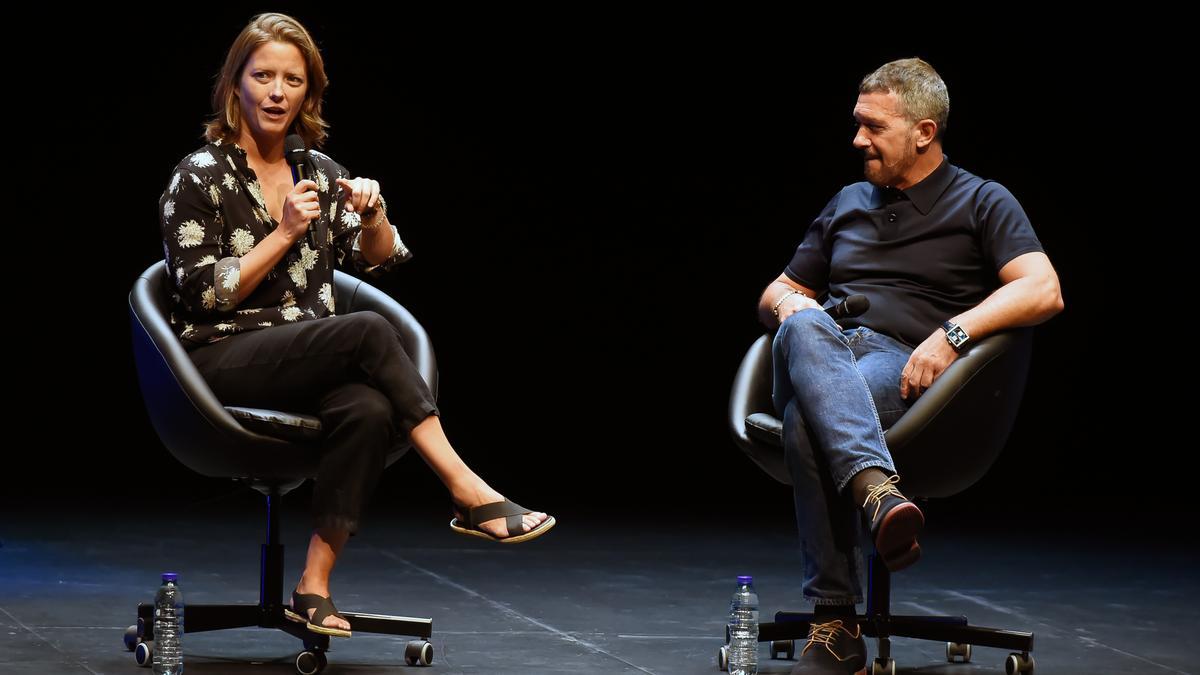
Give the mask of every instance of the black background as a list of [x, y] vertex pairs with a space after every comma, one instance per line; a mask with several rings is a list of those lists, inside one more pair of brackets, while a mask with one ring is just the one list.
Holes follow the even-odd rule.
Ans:
[[[1180, 405], [1156, 383], [1176, 378], [1160, 359], [1188, 358], [1160, 322], [1149, 344], [1144, 331], [1155, 323], [1145, 304], [1174, 289], [1159, 286], [1134, 243], [1164, 222], [1145, 209], [1156, 166], [1141, 154], [1150, 138], [1134, 130], [1128, 111], [1148, 101], [1126, 62], [1097, 33], [976, 22], [938, 31], [901, 15], [804, 22], [772, 15], [650, 17], [638, 12], [506, 15], [386, 16], [349, 7], [291, 10], [319, 41], [330, 79], [324, 116], [333, 124], [325, 151], [356, 174], [378, 179], [415, 259], [380, 283], [423, 321], [438, 351], [445, 428], [469, 464], [515, 500], [548, 511], [701, 520], [728, 516], [791, 522], [789, 492], [756, 469], [731, 442], [723, 420], [731, 378], [746, 347], [761, 333], [754, 310], [761, 289], [782, 270], [808, 223], [842, 185], [862, 179], [849, 116], [861, 77], [889, 59], [918, 55], [936, 66], [952, 94], [946, 151], [956, 165], [1005, 184], [1021, 201], [1061, 277], [1067, 309], [1038, 331], [1030, 385], [1007, 451], [975, 489], [930, 506], [941, 518], [985, 527], [1120, 528], [1124, 533], [1154, 531], [1162, 511], [1192, 504], [1180, 482], [1186, 419], [1165, 414]], [[106, 14], [73, 27], [63, 49], [33, 50], [26, 55], [34, 86], [26, 110], [47, 124], [30, 138], [38, 148], [27, 197], [55, 242], [44, 246], [29, 228], [21, 261], [37, 269], [30, 293], [52, 297], [37, 313], [9, 324], [40, 366], [22, 378], [25, 423], [47, 431], [10, 446], [5, 498], [85, 505], [132, 502], [165, 483], [197, 505], [233, 492], [236, 486], [191, 474], [161, 447], [142, 408], [130, 354], [126, 296], [136, 275], [162, 255], [155, 205], [176, 161], [199, 146], [213, 81], [230, 44], [254, 10], [205, 7], [174, 16]], [[444, 503], [444, 492], [414, 453], [390, 469], [372, 507]]]

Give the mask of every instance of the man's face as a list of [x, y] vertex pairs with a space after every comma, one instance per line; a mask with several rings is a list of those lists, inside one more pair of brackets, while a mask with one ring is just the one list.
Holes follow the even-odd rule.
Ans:
[[867, 180], [877, 186], [893, 186], [904, 182], [904, 177], [917, 161], [917, 135], [915, 126], [904, 116], [902, 104], [892, 92], [874, 92], [860, 95], [853, 112], [857, 125], [857, 132], [853, 140], [853, 146], [864, 152], [864, 173]]

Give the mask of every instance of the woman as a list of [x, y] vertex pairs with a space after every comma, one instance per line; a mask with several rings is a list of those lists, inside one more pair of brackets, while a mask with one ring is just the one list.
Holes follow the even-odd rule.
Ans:
[[397, 434], [405, 436], [450, 492], [455, 514], [451, 527], [460, 533], [513, 544], [540, 536], [554, 526], [554, 519], [506, 501], [462, 461], [443, 433], [433, 398], [390, 323], [372, 311], [336, 316], [332, 288], [334, 264], [354, 265], [360, 270], [385, 269], [411, 257], [388, 218], [377, 181], [350, 177], [346, 169], [315, 149], [306, 152], [310, 178], [294, 184], [284, 152], [287, 135], [299, 134], [307, 148], [320, 147], [327, 136], [321, 110], [326, 80], [322, 58], [309, 34], [294, 18], [279, 14], [262, 14], [251, 20], [232, 45], [214, 90], [214, 117], [206, 126], [207, 146], [181, 160], [159, 202], [166, 261], [175, 292], [171, 322], [200, 371], [223, 403], [313, 413], [321, 418], [325, 435], [313, 498], [314, 528], [303, 573], [294, 592], [288, 617], [321, 634], [349, 637], [350, 626], [330, 601], [329, 575], [345, 542], [358, 528], [361, 509], [374, 488]]

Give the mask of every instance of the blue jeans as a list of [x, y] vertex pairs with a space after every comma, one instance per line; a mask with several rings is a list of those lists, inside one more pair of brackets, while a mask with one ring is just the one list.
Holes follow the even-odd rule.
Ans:
[[884, 429], [897, 421], [910, 405], [900, 397], [898, 379], [913, 349], [895, 340], [864, 327], [842, 330], [826, 312], [807, 308], [788, 317], [781, 326], [773, 342], [774, 381], [773, 402], [783, 421], [783, 436], [787, 465], [793, 482], [795, 509], [804, 560], [804, 596], [818, 604], [843, 605], [863, 602], [860, 580], [861, 554], [857, 543], [862, 527], [859, 505], [853, 503], [846, 487], [853, 475], [874, 466], [889, 474], [896, 472], [884, 438]]

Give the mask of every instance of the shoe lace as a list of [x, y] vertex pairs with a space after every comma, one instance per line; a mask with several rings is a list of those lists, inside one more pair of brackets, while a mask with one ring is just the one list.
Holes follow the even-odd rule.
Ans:
[[824, 645], [827, 650], [837, 658], [842, 658], [834, 650], [832, 645], [836, 638], [836, 634], [839, 630], [852, 637], [858, 637], [851, 633], [844, 625], [842, 620], [838, 619], [823, 623], [811, 624], [808, 642], [800, 654], [802, 655], [806, 654], [810, 648], [817, 644]]
[[872, 520], [878, 517], [879, 511], [882, 505], [882, 498], [889, 496], [895, 496], [903, 499], [904, 497], [895, 486], [899, 481], [899, 475], [893, 475], [885, 481], [877, 485], [866, 485], [869, 491], [863, 504], [862, 508], [866, 510], [868, 504], [873, 501], [875, 502], [875, 511], [872, 516]]

